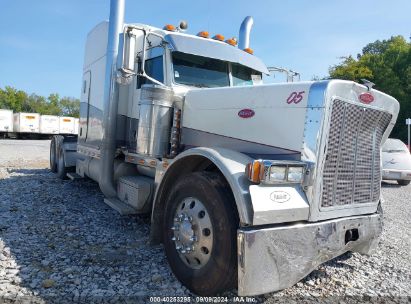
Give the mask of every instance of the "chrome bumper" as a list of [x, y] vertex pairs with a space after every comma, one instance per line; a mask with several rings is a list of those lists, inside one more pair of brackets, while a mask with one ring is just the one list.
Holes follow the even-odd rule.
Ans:
[[[292, 286], [307, 275], [322, 263], [342, 254], [347, 251], [356, 251], [367, 255], [378, 245], [378, 238], [382, 230], [382, 217], [378, 214], [370, 215], [336, 219], [315, 223], [305, 223], [259, 229], [247, 228], [239, 229], [237, 234], [238, 250], [238, 295], [243, 296], [249, 296], [262, 294], [279, 290]], [[346, 242], [347, 230], [354, 231], [358, 230], [358, 240]]]

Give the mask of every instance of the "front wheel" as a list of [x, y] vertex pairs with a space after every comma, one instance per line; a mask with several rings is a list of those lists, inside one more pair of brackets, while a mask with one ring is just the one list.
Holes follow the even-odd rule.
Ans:
[[411, 181], [409, 180], [397, 180], [397, 183], [402, 186], [404, 186], [409, 185]]
[[232, 194], [225, 181], [219, 174], [210, 172], [196, 172], [185, 176], [177, 181], [166, 203], [163, 232], [163, 241], [168, 261], [175, 275], [185, 286], [198, 295], [210, 296], [235, 287], [237, 280], [237, 257], [236, 234], [239, 222]]

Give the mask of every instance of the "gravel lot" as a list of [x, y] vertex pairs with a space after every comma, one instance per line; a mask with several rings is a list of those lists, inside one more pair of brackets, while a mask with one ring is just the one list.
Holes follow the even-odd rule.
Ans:
[[[126, 303], [149, 302], [149, 296], [191, 296], [191, 302], [195, 299], [174, 277], [169, 268], [161, 246], [153, 247], [148, 244], [149, 218], [139, 216], [121, 216], [103, 203], [103, 197], [95, 183], [90, 181], [60, 181], [48, 171], [48, 141], [27, 141], [1, 140], [0, 145], [0, 303], [9, 302], [57, 303], [74, 302], [92, 303], [97, 302]], [[393, 183], [383, 183], [385, 225], [379, 248], [371, 257], [348, 253], [321, 266], [295, 286], [282, 291], [254, 298], [255, 302], [267, 303], [284, 302], [288, 303], [315, 302], [342, 303], [373, 302], [411, 303], [411, 186], [400, 187]], [[226, 293], [229, 301], [233, 300], [233, 293]]]

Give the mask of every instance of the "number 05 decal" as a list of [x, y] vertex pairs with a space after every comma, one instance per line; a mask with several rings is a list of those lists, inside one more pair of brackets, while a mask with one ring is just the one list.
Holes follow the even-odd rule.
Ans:
[[287, 99], [287, 104], [293, 104], [291, 103], [297, 104], [301, 102], [304, 96], [305, 91], [301, 91], [299, 92], [292, 92], [288, 98]]

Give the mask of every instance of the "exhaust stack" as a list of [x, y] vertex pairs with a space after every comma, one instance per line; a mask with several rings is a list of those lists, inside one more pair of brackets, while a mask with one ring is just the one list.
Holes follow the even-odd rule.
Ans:
[[118, 107], [118, 85], [116, 82], [117, 60], [119, 44], [119, 38], [123, 31], [125, 7], [125, 0], [110, 0], [110, 11], [108, 37], [106, 56], [105, 84], [104, 91], [103, 132], [103, 136], [101, 148], [101, 153], [99, 186], [104, 195], [108, 198], [116, 197], [116, 187], [113, 180], [114, 172], [114, 159], [116, 147], [116, 123]]
[[243, 21], [241, 24], [239, 32], [239, 42], [238, 47], [243, 50], [247, 48], [249, 48], [250, 43], [249, 38], [250, 40], [250, 34], [253, 24], [253, 19], [251, 16], [247, 16]]

